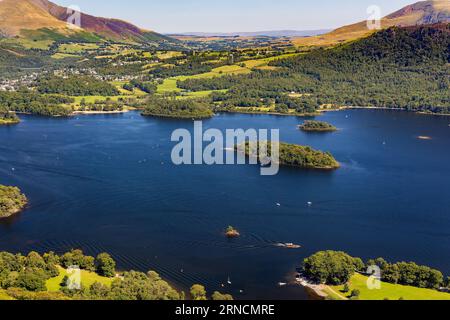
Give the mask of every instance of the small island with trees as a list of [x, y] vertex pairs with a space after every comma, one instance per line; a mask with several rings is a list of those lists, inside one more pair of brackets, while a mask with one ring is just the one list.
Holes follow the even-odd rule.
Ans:
[[6, 186], [0, 185], [0, 219], [9, 217], [21, 211], [27, 205], [28, 201], [26, 197], [19, 188], [15, 187]]
[[145, 108], [141, 115], [145, 116], [149, 116], [165, 118], [182, 119], [205, 119], [213, 117], [214, 113], [206, 101], [199, 99], [194, 99], [190, 100], [186, 99], [175, 99], [177, 98], [166, 99], [158, 97], [149, 97]]
[[306, 132], [331, 132], [338, 131], [336, 127], [328, 123], [323, 121], [308, 120], [303, 123], [303, 124], [299, 126], [299, 129]]
[[[324, 152], [316, 150], [308, 146], [303, 146], [279, 142], [279, 164], [283, 166], [288, 166], [306, 169], [327, 170], [334, 170], [340, 168], [340, 163], [328, 152]], [[235, 148], [238, 152], [243, 152], [246, 156], [253, 157], [258, 156], [252, 152], [258, 150], [257, 142], [247, 142], [240, 145], [236, 145]], [[272, 155], [271, 150], [272, 146], [270, 142], [267, 145], [267, 154], [270, 158]]]
[[0, 125], [10, 125], [17, 124], [21, 121], [20, 120], [14, 112], [9, 112], [8, 109], [4, 108], [5, 107], [0, 106]]
[[240, 237], [240, 234], [238, 230], [231, 226], [230, 226], [226, 229], [225, 233], [226, 237], [232, 239], [230, 238], [235, 238]]

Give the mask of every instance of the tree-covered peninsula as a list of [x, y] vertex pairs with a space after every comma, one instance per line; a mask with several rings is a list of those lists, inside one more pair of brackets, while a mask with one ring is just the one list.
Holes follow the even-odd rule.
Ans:
[[[31, 252], [26, 255], [0, 252], [0, 300], [123, 300], [184, 300], [188, 298], [195, 300], [208, 300], [206, 289], [201, 284], [194, 284], [190, 290], [190, 297], [186, 297], [185, 292], [180, 292], [174, 288], [155, 271], [142, 272], [132, 271], [118, 271], [113, 257], [107, 253], [100, 253], [95, 257], [87, 255], [81, 250], [75, 249], [60, 255], [53, 252], [43, 253]], [[233, 300], [231, 295], [214, 292], [211, 296], [211, 300]], [[78, 266], [80, 270], [80, 279], [72, 276], [70, 269], [74, 266]]]
[[[330, 170], [338, 169], [340, 166], [339, 162], [328, 152], [324, 152], [316, 150], [308, 146], [302, 146], [280, 142], [277, 144], [279, 148], [279, 164], [283, 166], [289, 166], [307, 169]], [[236, 145], [235, 148], [238, 152], [243, 152], [246, 156], [253, 157], [257, 154], [258, 147], [256, 142], [247, 142], [242, 145]], [[272, 147], [270, 141], [267, 145], [267, 156], [272, 157]]]
[[11, 112], [10, 112], [5, 108], [1, 106], [0, 107], [0, 125], [9, 125], [16, 124], [20, 122], [20, 120], [15, 113]]
[[27, 199], [25, 195], [21, 192], [20, 188], [0, 185], [0, 219], [8, 217], [21, 211], [25, 207], [27, 203]]
[[[351, 256], [344, 252], [330, 251], [320, 251], [303, 260], [301, 277], [305, 286], [315, 291], [317, 295], [330, 299], [347, 300], [384, 300], [388, 299], [403, 300], [450, 300], [450, 295], [447, 290], [450, 286], [450, 278], [445, 278], [441, 271], [426, 266], [422, 266], [412, 262], [399, 262], [391, 263], [382, 258], [371, 259], [364, 263], [362, 259]], [[377, 284], [373, 281], [380, 281], [376, 289], [370, 288], [369, 284]]]
[[142, 113], [143, 116], [150, 116], [166, 118], [183, 119], [203, 119], [212, 117], [214, 115], [212, 110], [206, 101], [200, 100], [174, 99], [176, 98], [167, 99], [156, 97], [149, 97], [147, 105]]
[[336, 127], [326, 122], [322, 121], [307, 120], [301, 125], [299, 127], [302, 131], [311, 132], [331, 132], [338, 131]]

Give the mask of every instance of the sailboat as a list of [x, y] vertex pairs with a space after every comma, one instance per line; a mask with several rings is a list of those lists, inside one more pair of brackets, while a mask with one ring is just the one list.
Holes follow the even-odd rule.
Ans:
[[230, 286], [232, 283], [230, 277], [229, 276], [227, 282]]

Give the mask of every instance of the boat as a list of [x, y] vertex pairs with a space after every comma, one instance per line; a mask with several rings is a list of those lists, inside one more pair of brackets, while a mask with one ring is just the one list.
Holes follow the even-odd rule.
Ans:
[[230, 277], [229, 276], [227, 282], [230, 286], [232, 283]]
[[280, 282], [277, 284], [281, 287], [287, 286], [287, 283], [281, 282]]
[[301, 245], [299, 245], [292, 243], [279, 243], [275, 244], [275, 246], [283, 248], [292, 249], [296, 249], [301, 248]]
[[287, 243], [286, 242], [285, 247], [291, 249], [297, 249], [302, 247], [299, 245], [297, 245], [293, 243]]

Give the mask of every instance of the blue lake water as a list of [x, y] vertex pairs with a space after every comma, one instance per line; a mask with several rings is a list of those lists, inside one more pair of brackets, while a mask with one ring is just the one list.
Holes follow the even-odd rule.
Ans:
[[[450, 118], [419, 115], [390, 111], [353, 110], [328, 113], [318, 119], [337, 125], [340, 131], [328, 134], [308, 134], [297, 130], [302, 118], [258, 115], [220, 115], [204, 122], [204, 128], [266, 128], [280, 129], [281, 140], [329, 151], [342, 163], [342, 168], [332, 173], [283, 168], [277, 176], [261, 176], [257, 166], [174, 166], [169, 158], [174, 144], [169, 140], [172, 130], [182, 127], [192, 129], [192, 122], [144, 118], [134, 112], [121, 115], [97, 115], [58, 119], [24, 116], [21, 125], [0, 128], [0, 184], [19, 186], [28, 196], [31, 206], [18, 216], [0, 222], [0, 250], [19, 252], [55, 250], [59, 252], [73, 248], [81, 248], [93, 255], [103, 251], [111, 252], [122, 269], [155, 270], [183, 290], [195, 283], [205, 284], [209, 292], [216, 290], [231, 293], [237, 298], [307, 298], [302, 288], [295, 286], [278, 288], [277, 283], [285, 281], [306, 256], [323, 249], [342, 250], [365, 259], [381, 256], [391, 260], [411, 260], [438, 268], [450, 276]], [[243, 235], [240, 239], [226, 240], [221, 232], [229, 225], [237, 227]], [[277, 242], [291, 242], [303, 245], [298, 251], [275, 247]], [[418, 140], [417, 136], [430, 136], [433, 140]], [[229, 276], [233, 284], [226, 284]]]

